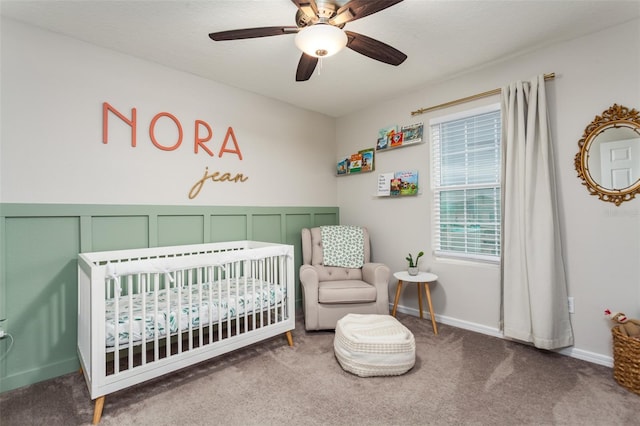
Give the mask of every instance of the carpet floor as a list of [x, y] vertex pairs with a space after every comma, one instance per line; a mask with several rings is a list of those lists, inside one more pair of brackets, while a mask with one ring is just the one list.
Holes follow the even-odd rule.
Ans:
[[[333, 355], [333, 331], [307, 332], [300, 316], [293, 334], [295, 347], [288, 347], [284, 335], [263, 342], [107, 396], [101, 425], [398, 425], [626, 425], [640, 425], [640, 397], [617, 384], [609, 368], [508, 341], [441, 324], [437, 336], [433, 334], [430, 321], [398, 313], [398, 319], [413, 332], [416, 340], [416, 365], [402, 376], [361, 378], [343, 371]], [[0, 394], [0, 422], [1, 426], [44, 425], [89, 425], [92, 419], [93, 407], [84, 379], [75, 373]]]

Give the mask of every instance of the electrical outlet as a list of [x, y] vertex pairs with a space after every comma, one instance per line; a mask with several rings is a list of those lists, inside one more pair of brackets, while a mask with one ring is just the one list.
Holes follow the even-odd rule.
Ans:
[[6, 335], [6, 333], [3, 328], [0, 327], [0, 339], [3, 339]]
[[568, 307], [569, 313], [573, 314], [575, 309], [574, 301], [574, 297], [568, 297]]

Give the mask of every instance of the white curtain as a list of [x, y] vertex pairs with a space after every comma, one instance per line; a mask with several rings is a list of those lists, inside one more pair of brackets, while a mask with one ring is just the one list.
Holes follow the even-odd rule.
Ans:
[[503, 196], [502, 292], [502, 328], [505, 336], [531, 343], [542, 349], [554, 349], [573, 345], [573, 335], [568, 310], [566, 281], [559, 229], [554, 171], [553, 151], [548, 123], [544, 76], [540, 75], [528, 82], [519, 81], [502, 88]]

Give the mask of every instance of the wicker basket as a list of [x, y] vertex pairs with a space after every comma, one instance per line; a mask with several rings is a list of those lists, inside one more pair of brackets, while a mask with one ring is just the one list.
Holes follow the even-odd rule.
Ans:
[[635, 393], [640, 395], [640, 339], [632, 338], [624, 335], [620, 330], [620, 326], [616, 326], [612, 328], [613, 343], [614, 366], [613, 371], [615, 380], [622, 386]]

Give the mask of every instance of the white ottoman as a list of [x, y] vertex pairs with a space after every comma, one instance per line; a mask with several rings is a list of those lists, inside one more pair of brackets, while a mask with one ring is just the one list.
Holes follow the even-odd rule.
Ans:
[[395, 318], [389, 315], [361, 314], [348, 314], [337, 322], [334, 341], [334, 350], [336, 358], [344, 370], [362, 377], [400, 375], [405, 373], [415, 365], [415, 340], [413, 334]]

